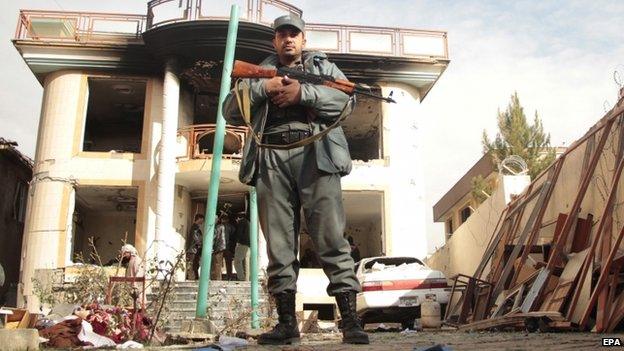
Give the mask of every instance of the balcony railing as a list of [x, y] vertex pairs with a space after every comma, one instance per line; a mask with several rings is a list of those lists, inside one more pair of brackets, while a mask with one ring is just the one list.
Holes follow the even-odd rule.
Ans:
[[[141, 42], [141, 35], [144, 31], [168, 24], [180, 22], [210, 20], [228, 20], [231, 3], [240, 5], [240, 20], [269, 26], [274, 18], [284, 14], [302, 15], [301, 10], [281, 0], [231, 0], [227, 1], [209, 0], [153, 0], [148, 3], [148, 16], [132, 15], [54, 11], [21, 11], [15, 38], [19, 40], [30, 40], [51, 43], [57, 42], [100, 43], [122, 43]], [[309, 23], [306, 30], [307, 48], [333, 53], [425, 58], [448, 59], [448, 45], [446, 32], [363, 26], [351, 26], [336, 24], [317, 24]]]
[[448, 48], [446, 32], [377, 27], [318, 24], [306, 24], [306, 47], [326, 52], [358, 54], [368, 54], [386, 56], [419, 57], [431, 57], [448, 59]]
[[[187, 126], [179, 129], [177, 134], [178, 140], [178, 146], [177, 159], [198, 159], [211, 158], [215, 132], [216, 132], [216, 124], [201, 124]], [[241, 159], [242, 155], [242, 151], [245, 144], [247, 127], [227, 126], [226, 127], [226, 133], [224, 141], [223, 158]]]
[[226, 1], [204, 0], [153, 0], [148, 3], [147, 29], [150, 29], [170, 23], [201, 20], [229, 20], [231, 4], [236, 4], [240, 6], [239, 19], [245, 21], [270, 25], [275, 18], [281, 15], [290, 14], [301, 16], [303, 11], [281, 0], [232, 0]]
[[127, 14], [93, 13], [55, 11], [21, 10], [19, 19], [15, 39], [20, 40], [28, 40], [48, 42], [106, 43], [138, 43], [142, 42], [141, 34], [146, 29], [146, 16]]

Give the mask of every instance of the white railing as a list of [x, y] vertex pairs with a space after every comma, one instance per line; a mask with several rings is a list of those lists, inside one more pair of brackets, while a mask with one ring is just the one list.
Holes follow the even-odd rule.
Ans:
[[85, 43], [90, 42], [142, 42], [141, 35], [146, 30], [146, 16], [127, 14], [93, 13], [56, 11], [21, 10], [18, 22], [15, 39], [20, 40], [31, 40], [73, 42]]
[[[237, 3], [241, 7], [240, 20], [270, 26], [272, 19], [284, 14], [303, 15], [301, 10], [281, 0], [230, 0], [226, 1], [208, 0], [153, 0], [148, 3], [148, 16], [102, 13], [69, 12], [61, 11], [21, 11], [15, 39], [53, 42], [106, 43], [115, 43], [142, 42], [141, 35], [144, 31], [179, 22], [213, 20], [228, 20], [231, 4]], [[307, 44], [308, 49], [316, 49], [330, 53], [361, 54], [384, 56], [439, 58], [448, 59], [447, 32], [364, 26], [351, 26], [336, 24], [319, 24], [309, 23], [306, 28]]]
[[307, 47], [327, 52], [358, 54], [366, 54], [388, 56], [417, 57], [431, 57], [448, 59], [447, 32], [378, 27], [319, 24], [306, 24]]
[[302, 16], [302, 11], [298, 8], [280, 0], [228, 0], [224, 1], [206, 0], [153, 0], [148, 3], [147, 29], [150, 29], [172, 23], [188, 21], [205, 20], [229, 20], [230, 14], [230, 9], [232, 4], [236, 4], [240, 7], [239, 16], [240, 20], [268, 25], [272, 23], [273, 19], [281, 15], [292, 14]]

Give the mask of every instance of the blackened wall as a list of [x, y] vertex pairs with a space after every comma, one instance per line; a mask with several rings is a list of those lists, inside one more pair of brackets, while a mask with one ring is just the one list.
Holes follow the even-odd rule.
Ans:
[[21, 156], [17, 150], [9, 146], [0, 145], [0, 261], [5, 273], [5, 283], [0, 289], [0, 305], [15, 305], [16, 290], [19, 279], [20, 263], [26, 206], [28, 195], [28, 185], [32, 177], [32, 169], [30, 164]]

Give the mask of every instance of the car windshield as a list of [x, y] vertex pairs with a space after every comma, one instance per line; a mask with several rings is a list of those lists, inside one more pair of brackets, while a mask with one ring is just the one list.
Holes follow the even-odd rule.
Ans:
[[421, 266], [425, 266], [419, 259], [412, 257], [383, 257], [372, 260], [368, 262], [364, 265], [364, 270], [370, 270], [375, 264], [380, 265], [387, 267], [394, 267], [399, 266], [403, 264], [416, 264]]

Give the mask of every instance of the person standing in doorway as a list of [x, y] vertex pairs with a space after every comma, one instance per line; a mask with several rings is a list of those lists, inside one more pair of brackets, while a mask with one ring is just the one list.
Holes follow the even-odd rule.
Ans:
[[212, 280], [222, 280], [222, 273], [224, 253], [227, 247], [226, 238], [226, 228], [221, 217], [216, 220], [216, 224], [214, 232], [213, 247], [210, 278]]
[[224, 257], [226, 272], [227, 280], [231, 280], [233, 276], [233, 262], [235, 253], [236, 241], [236, 228], [230, 220], [228, 215], [222, 218], [222, 222], [224, 227], [224, 233], [226, 241], [226, 248], [224, 252]]
[[204, 215], [200, 214], [196, 214], [194, 217], [194, 221], [190, 229], [186, 242], [186, 280], [197, 280], [199, 276], [199, 270], [203, 238], [202, 229], [204, 221]]
[[348, 236], [348, 241], [350, 245], [351, 252], [351, 256], [356, 263], [360, 261], [361, 257], [360, 251], [358, 246], [354, 243], [354, 240], [352, 236]]
[[249, 254], [250, 245], [249, 222], [243, 212], [237, 214], [236, 224], [236, 243], [234, 259], [234, 264], [238, 281], [249, 281], [249, 261], [250, 263]]

